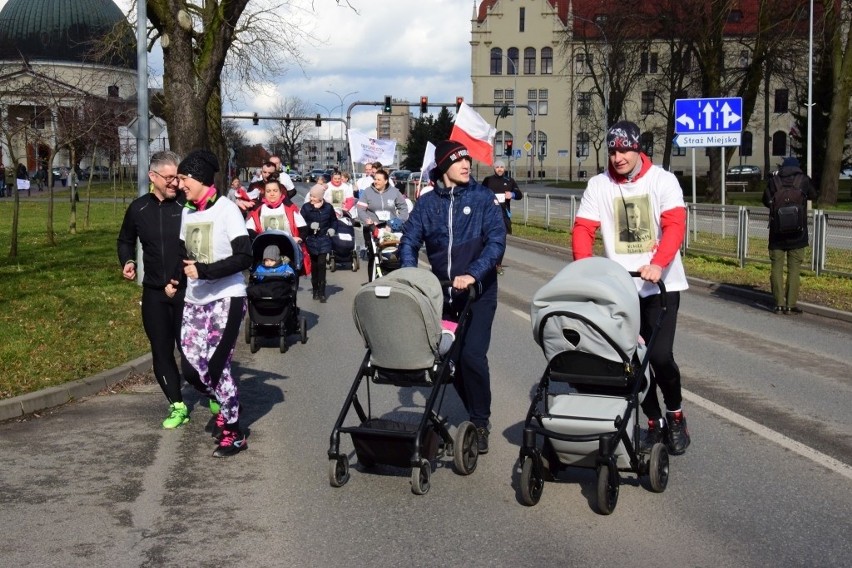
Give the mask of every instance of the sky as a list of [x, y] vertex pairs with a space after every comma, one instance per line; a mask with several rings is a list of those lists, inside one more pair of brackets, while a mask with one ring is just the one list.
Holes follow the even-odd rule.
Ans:
[[[383, 101], [386, 94], [418, 104], [421, 96], [428, 96], [431, 102], [454, 102], [458, 95], [470, 100], [472, 88], [470, 78], [470, 22], [475, 0], [348, 0], [354, 8], [338, 6], [334, 0], [291, 0], [300, 19], [313, 26], [314, 42], [296, 44], [304, 57], [302, 67], [292, 66], [286, 74], [270, 79], [264, 84], [254, 84], [231, 88], [236, 100], [225, 108], [225, 114], [269, 114], [279, 97], [298, 97], [307, 102], [312, 115], [319, 113], [324, 116], [341, 117], [353, 101]], [[370, 135], [375, 135], [375, 117], [380, 108], [363, 106], [353, 109], [352, 127]], [[149, 53], [149, 85], [160, 86], [162, 73], [162, 53]], [[252, 142], [265, 142], [268, 136], [262, 125], [253, 128], [249, 120], [243, 125]], [[131, 5], [130, 0], [114, 0], [125, 12]], [[340, 126], [332, 123], [332, 133], [340, 135]], [[323, 137], [329, 133], [324, 124]], [[8, 0], [0, 0], [1, 9]], [[436, 114], [440, 109], [429, 109]]]

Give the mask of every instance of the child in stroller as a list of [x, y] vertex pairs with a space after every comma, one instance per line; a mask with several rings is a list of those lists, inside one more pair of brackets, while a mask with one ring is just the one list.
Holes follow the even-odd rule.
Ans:
[[279, 339], [279, 349], [282, 354], [288, 350], [287, 337], [298, 332], [303, 345], [307, 340], [306, 319], [299, 315], [300, 311], [297, 305], [298, 273], [302, 265], [301, 249], [292, 236], [281, 231], [267, 230], [256, 237], [252, 244], [254, 260], [247, 288], [248, 308], [244, 330], [245, 338], [253, 354], [259, 350], [259, 338], [264, 332], [268, 333], [275, 332]]
[[371, 261], [370, 265], [372, 269], [368, 277], [370, 282], [387, 274], [400, 267], [400, 262], [398, 252], [399, 243], [402, 236], [403, 221], [399, 218], [392, 218], [388, 221], [376, 223], [372, 226], [371, 239], [367, 246]]
[[[603, 514], [610, 514], [618, 501], [619, 471], [629, 471], [641, 476], [648, 475], [652, 491], [662, 492], [667, 485], [669, 462], [666, 447], [661, 443], [654, 444], [648, 456], [639, 452], [639, 405], [648, 390], [650, 378], [647, 353], [654, 341], [665, 311], [665, 288], [660, 282], [663, 311], [646, 346], [641, 344], [639, 336], [640, 320], [639, 300], [633, 280], [639, 273], [630, 273], [614, 261], [599, 257], [591, 257], [569, 264], [535, 294], [531, 305], [531, 319], [534, 337], [548, 361], [527, 414], [520, 453], [520, 493], [523, 504], [535, 505], [541, 496], [545, 478], [554, 479], [561, 468], [567, 466], [597, 469], [598, 510]], [[538, 435], [543, 438], [542, 448], [537, 445]]]
[[[453, 341], [453, 326], [442, 323], [443, 293], [441, 282], [429, 270], [407, 267], [365, 285], [356, 294], [352, 310], [356, 326], [368, 349], [333, 430], [329, 452], [329, 483], [339, 488], [349, 480], [349, 457], [340, 447], [341, 434], [351, 434], [358, 462], [365, 467], [382, 464], [411, 469], [412, 492], [421, 496], [429, 490], [432, 460], [451, 454], [458, 474], [468, 475], [474, 471], [478, 456], [478, 436], [474, 424], [466, 420], [460, 424], [454, 440], [449, 432], [446, 419], [439, 415], [446, 386], [452, 379], [452, 361], [458, 359], [461, 341]], [[374, 397], [371, 393], [371, 384], [427, 389], [425, 406], [414, 422], [393, 414], [374, 415]], [[474, 292], [470, 291], [455, 330], [459, 337], [463, 337], [469, 319], [470, 307]], [[390, 314], [394, 319], [405, 323], [399, 326], [387, 325]], [[366, 390], [366, 410], [358, 396]], [[357, 420], [349, 419], [352, 409]]]

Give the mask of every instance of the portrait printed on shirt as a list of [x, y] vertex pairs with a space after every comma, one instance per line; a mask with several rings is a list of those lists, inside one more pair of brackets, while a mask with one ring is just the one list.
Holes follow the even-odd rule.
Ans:
[[654, 239], [651, 229], [649, 194], [628, 198], [616, 197], [614, 201], [616, 241], [615, 246], [615, 252], [619, 254], [633, 254], [651, 252], [654, 247]]
[[263, 224], [264, 230], [275, 230], [289, 232], [289, 227], [286, 218], [284, 214], [277, 215], [267, 216], [263, 218]]
[[204, 222], [202, 223], [191, 223], [187, 224], [186, 233], [186, 247], [189, 259], [202, 263], [208, 263], [212, 262], [211, 238], [213, 222]]

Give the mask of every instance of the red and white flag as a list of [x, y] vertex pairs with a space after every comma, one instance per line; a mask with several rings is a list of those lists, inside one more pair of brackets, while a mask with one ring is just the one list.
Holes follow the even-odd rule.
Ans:
[[490, 125], [487, 121], [466, 103], [462, 101], [449, 139], [462, 143], [467, 149], [471, 157], [489, 165], [493, 163], [494, 140], [496, 135], [496, 129]]

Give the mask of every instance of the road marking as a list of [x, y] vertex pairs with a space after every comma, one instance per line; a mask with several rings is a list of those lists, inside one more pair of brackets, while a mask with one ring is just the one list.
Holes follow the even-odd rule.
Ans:
[[[749, 431], [843, 476], [852, 480], [852, 467], [836, 459], [747, 418], [685, 389], [681, 389], [683, 398], [696, 405]], [[529, 314], [513, 308], [511, 312], [529, 322], [530, 318]]]
[[708, 411], [748, 430], [795, 453], [846, 477], [852, 480], [852, 467], [832, 457], [777, 432], [698, 395], [684, 389], [682, 392], [683, 398], [703, 408]]

